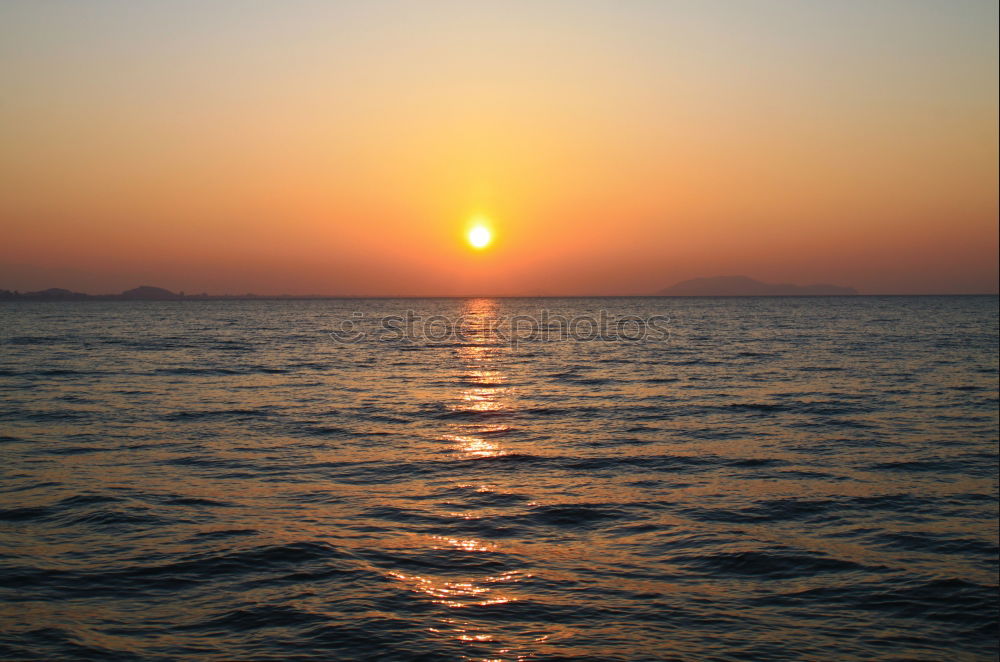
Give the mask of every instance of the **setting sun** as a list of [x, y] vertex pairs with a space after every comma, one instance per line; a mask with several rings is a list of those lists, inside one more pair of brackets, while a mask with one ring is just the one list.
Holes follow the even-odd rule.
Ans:
[[485, 225], [478, 223], [468, 231], [467, 237], [469, 244], [476, 249], [483, 249], [491, 243], [492, 239], [492, 233]]

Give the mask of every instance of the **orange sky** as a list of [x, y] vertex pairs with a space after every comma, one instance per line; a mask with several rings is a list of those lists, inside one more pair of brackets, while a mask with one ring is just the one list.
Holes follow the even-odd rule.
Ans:
[[[645, 294], [696, 276], [743, 274], [767, 281], [850, 284], [867, 293], [997, 292], [998, 268], [997, 6], [995, 2], [560, 2], [164, 2], [5, 2], [0, 7], [0, 204], [0, 288], [27, 290], [54, 287], [110, 293], [145, 283], [185, 291], [374, 295], [547, 294]], [[496, 242], [484, 251], [472, 251], [462, 238], [470, 216], [490, 217]]]

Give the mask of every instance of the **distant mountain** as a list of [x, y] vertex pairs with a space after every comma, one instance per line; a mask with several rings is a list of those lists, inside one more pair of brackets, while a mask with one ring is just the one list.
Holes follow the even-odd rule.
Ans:
[[162, 300], [177, 299], [183, 296], [162, 288], [151, 286], [141, 286], [126, 291], [119, 295], [121, 298], [130, 299], [157, 300]]
[[[761, 282], [745, 276], [721, 276], [706, 278], [697, 278], [680, 282], [656, 293], [660, 296], [838, 296], [859, 294], [854, 288], [823, 284], [818, 284], [803, 286], [791, 284], [773, 284]], [[277, 299], [301, 300], [339, 298], [321, 295], [258, 295], [254, 294], [232, 295], [224, 294], [218, 295], [177, 293], [159, 287], [145, 285], [116, 294], [103, 294], [91, 295], [58, 288], [32, 292], [19, 292], [0, 289], [0, 301], [11, 300], [74, 301], [92, 300], [97, 301], [131, 301], [140, 300], [155, 301]], [[530, 296], [547, 296], [547, 293], [537, 292]]]
[[75, 292], [61, 288], [50, 288], [45, 290], [27, 293], [23, 296], [41, 300], [70, 300], [85, 299], [89, 296], [83, 293]]
[[194, 301], [215, 300], [267, 300], [271, 299], [290, 300], [308, 300], [338, 298], [322, 295], [259, 295], [250, 293], [238, 295], [223, 294], [211, 295], [206, 293], [194, 294], [176, 293], [163, 288], [146, 285], [127, 290], [119, 294], [85, 294], [61, 288], [51, 288], [46, 290], [33, 292], [22, 292], [0, 289], [0, 301], [18, 300], [45, 301], [70, 301], [84, 300], [93, 301], [181, 301], [190, 300]]
[[818, 284], [803, 286], [791, 284], [774, 284], [761, 282], [745, 276], [719, 276], [706, 278], [696, 278], [683, 281], [656, 293], [661, 296], [822, 296], [855, 295], [859, 293], [854, 288], [837, 286], [828, 284]]

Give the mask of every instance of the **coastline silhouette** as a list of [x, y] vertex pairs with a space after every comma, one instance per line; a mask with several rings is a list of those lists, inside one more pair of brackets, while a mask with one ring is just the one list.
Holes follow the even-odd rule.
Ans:
[[[745, 276], [721, 276], [686, 280], [657, 292], [655, 296], [839, 296], [860, 294], [855, 288], [827, 284], [801, 285], [764, 283]], [[381, 298], [343, 295], [297, 294], [264, 295], [251, 293], [241, 294], [187, 294], [149, 285], [143, 285], [115, 294], [88, 294], [61, 288], [51, 288], [39, 291], [22, 292], [0, 289], [0, 300], [33, 300], [56, 301], [109, 300], [150, 301], [253, 299], [315, 299], [338, 298]], [[525, 297], [550, 296], [558, 298], [558, 295], [535, 295]]]
[[745, 276], [719, 276], [715, 277], [687, 279], [656, 293], [661, 296], [834, 296], [859, 295], [858, 291], [852, 287], [839, 286], [828, 284], [797, 285], [787, 283], [775, 284], [762, 282]]

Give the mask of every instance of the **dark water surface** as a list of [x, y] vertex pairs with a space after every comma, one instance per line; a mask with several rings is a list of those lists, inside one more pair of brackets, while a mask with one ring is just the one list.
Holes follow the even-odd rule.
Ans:
[[[996, 297], [400, 300], [13, 303], [0, 308], [0, 659], [383, 660], [989, 660], [997, 655], [998, 306]], [[567, 315], [668, 315], [671, 336], [638, 342], [548, 338], [511, 347], [496, 338], [489, 321], [544, 309]], [[467, 337], [439, 342], [364, 338], [354, 343], [336, 343], [328, 333], [348, 318], [371, 330], [375, 317], [409, 310], [425, 315], [465, 316]]]

